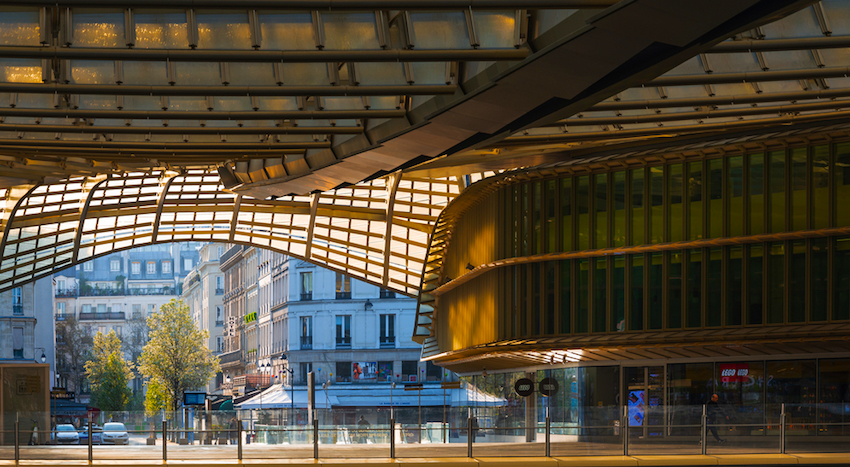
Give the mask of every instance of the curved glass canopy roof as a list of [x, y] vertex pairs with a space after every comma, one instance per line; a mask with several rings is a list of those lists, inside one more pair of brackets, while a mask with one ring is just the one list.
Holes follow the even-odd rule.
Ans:
[[446, 0], [424, 1], [308, 0], [300, 1], [20, 0], [0, 5], [0, 184], [3, 200], [0, 290], [114, 250], [165, 241], [204, 240], [252, 244], [272, 248], [409, 295], [419, 294], [432, 233], [443, 209], [471, 183], [508, 170], [597, 163], [602, 158], [628, 154], [656, 154], [690, 145], [721, 145], [733, 138], [766, 138], [772, 134], [847, 123], [850, 118], [850, 67], [850, 9], [841, 1], [743, 0], [709, 1], [640, 0], [619, 3], [603, 0]]

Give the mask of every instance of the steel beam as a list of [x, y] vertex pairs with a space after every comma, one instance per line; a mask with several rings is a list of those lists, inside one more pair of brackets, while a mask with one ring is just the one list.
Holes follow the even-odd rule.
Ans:
[[850, 36], [828, 36], [826, 37], [806, 37], [782, 39], [754, 40], [731, 40], [722, 42], [707, 50], [706, 53], [737, 53], [775, 51], [802, 50], [818, 49], [845, 48], [850, 47]]
[[437, 49], [433, 50], [393, 49], [359, 50], [247, 50], [185, 49], [99, 48], [45, 46], [41, 47], [13, 46], [2, 46], [0, 50], [0, 57], [7, 58], [106, 60], [146, 61], [165, 60], [184, 62], [279, 62], [287, 63], [324, 62], [440, 62], [467, 61], [511, 61], [522, 60], [530, 54], [530, 50], [526, 48], [496, 49]]
[[798, 69], [792, 70], [768, 71], [730, 73], [719, 73], [677, 76], [661, 76], [645, 83], [646, 87], [699, 85], [710, 84], [722, 84], [748, 82], [784, 81], [790, 80], [847, 77], [850, 73], [850, 67], [830, 67], [828, 68]]
[[387, 180], [387, 200], [384, 241], [383, 261], [384, 265], [382, 281], [385, 287], [388, 285], [389, 277], [390, 262], [392, 254], [391, 250], [392, 238], [392, 232], [394, 216], [395, 197], [402, 177], [401, 170], [390, 175]]
[[304, 257], [310, 260], [317, 214], [321, 193], [316, 193], [311, 196], [310, 205], [310, 219], [308, 225], [306, 243]]
[[781, 102], [818, 99], [828, 99], [850, 97], [850, 89], [828, 89], [824, 90], [816, 90], [778, 93], [744, 94], [728, 96], [699, 97], [689, 98], [639, 100], [610, 101], [598, 103], [587, 110], [590, 112], [595, 111], [650, 109], [709, 106], [762, 103], [769, 102]]
[[149, 7], [192, 8], [200, 7], [240, 9], [245, 10], [250, 8], [279, 9], [288, 11], [299, 10], [401, 10], [412, 9], [421, 10], [464, 9], [470, 8], [484, 9], [603, 9], [615, 4], [619, 0], [285, 0], [252, 0], [244, 1], [222, 0], [5, 0], [6, 4], [31, 6], [38, 5], [68, 7], [74, 6], [93, 7], [126, 7], [145, 8]]
[[90, 178], [83, 182], [82, 192], [84, 195], [84, 201], [79, 210], [79, 219], [75, 234], [74, 245], [72, 252], [72, 257], [71, 261], [76, 264], [79, 260], [79, 250], [80, 252], [84, 223], [94, 194], [99, 186], [109, 179], [109, 175], [102, 175], [104, 176]]
[[175, 135], [235, 135], [292, 134], [303, 135], [344, 134], [359, 134], [364, 132], [363, 127], [355, 126], [332, 126], [318, 127], [296, 126], [269, 126], [225, 127], [187, 127], [159, 126], [155, 127], [137, 126], [68, 125], [19, 124], [0, 124], [0, 131], [11, 131], [49, 133], [76, 133], [99, 134], [145, 134], [158, 135], [162, 134]]
[[146, 119], [166, 120], [171, 119], [206, 120], [265, 120], [288, 119], [324, 120], [328, 119], [399, 118], [406, 116], [406, 110], [402, 109], [378, 110], [310, 110], [285, 111], [170, 111], [106, 110], [82, 109], [48, 109], [26, 108], [0, 108], [0, 116], [19, 117], [68, 118]]

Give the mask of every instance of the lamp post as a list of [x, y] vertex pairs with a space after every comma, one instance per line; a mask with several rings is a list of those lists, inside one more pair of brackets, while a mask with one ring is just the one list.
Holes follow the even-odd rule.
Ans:
[[42, 353], [39, 359], [40, 359], [41, 363], [45, 363], [47, 359], [45, 351], [46, 350], [42, 347], [35, 347], [34, 350], [42, 350]]

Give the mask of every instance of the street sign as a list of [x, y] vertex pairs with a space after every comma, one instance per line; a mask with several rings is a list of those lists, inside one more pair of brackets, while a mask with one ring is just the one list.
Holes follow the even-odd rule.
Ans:
[[539, 392], [543, 395], [548, 397], [557, 394], [559, 387], [557, 380], [553, 378], [546, 378], [539, 382]]
[[534, 391], [534, 384], [532, 380], [527, 378], [522, 378], [516, 382], [514, 387], [517, 394], [523, 397], [530, 396]]
[[445, 382], [441, 383], [441, 389], [458, 389], [462, 386], [461, 385], [460, 381], [457, 381], [453, 382]]

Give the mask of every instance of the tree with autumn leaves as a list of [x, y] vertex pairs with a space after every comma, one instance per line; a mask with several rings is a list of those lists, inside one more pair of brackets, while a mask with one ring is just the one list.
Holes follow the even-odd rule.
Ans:
[[177, 410], [184, 391], [202, 387], [220, 370], [218, 357], [214, 356], [205, 344], [208, 335], [207, 331], [199, 329], [189, 313], [189, 308], [180, 300], [173, 299], [147, 318], [149, 333], [149, 341], [144, 347], [139, 360], [139, 368], [147, 383], [145, 407], [148, 414], [163, 409]]

